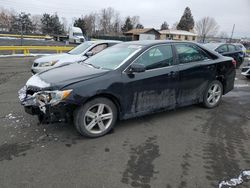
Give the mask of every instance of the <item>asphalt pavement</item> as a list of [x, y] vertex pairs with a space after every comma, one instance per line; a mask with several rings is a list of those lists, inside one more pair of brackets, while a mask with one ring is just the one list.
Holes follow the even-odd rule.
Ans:
[[[175, 110], [119, 122], [112, 133], [97, 139], [89, 139], [80, 136], [71, 124], [55, 124], [39, 125], [36, 117], [26, 114], [19, 103], [17, 93], [31, 75], [30, 68], [34, 58], [0, 58], [0, 188], [28, 187], [43, 188], [57, 187], [64, 188], [125, 188], [129, 187], [148, 188], [210, 188], [217, 187], [220, 181], [230, 179], [238, 176], [242, 170], [250, 169], [250, 82], [238, 73], [235, 84], [235, 89], [223, 98], [221, 105], [214, 109], [209, 110], [196, 105]], [[250, 188], [250, 181], [238, 187]]]

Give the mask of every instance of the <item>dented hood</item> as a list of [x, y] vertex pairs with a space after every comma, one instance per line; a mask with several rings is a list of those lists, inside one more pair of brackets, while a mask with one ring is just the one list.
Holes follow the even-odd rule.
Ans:
[[76, 64], [72, 64], [64, 66], [51, 69], [40, 73], [35, 75], [29, 79], [26, 85], [29, 86], [33, 86], [41, 88], [47, 88], [51, 87], [54, 88], [54, 87], [58, 88], [58, 89], [74, 83], [78, 82], [95, 78], [103, 75], [109, 72], [109, 70], [100, 69], [94, 68], [88, 65], [75, 63]]

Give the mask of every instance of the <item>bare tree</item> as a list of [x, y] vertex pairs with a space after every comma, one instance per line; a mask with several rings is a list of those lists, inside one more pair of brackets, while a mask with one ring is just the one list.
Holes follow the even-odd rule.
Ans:
[[176, 22], [172, 25], [171, 29], [176, 30], [177, 28], [177, 26], [179, 22]]
[[139, 24], [141, 25], [140, 22], [140, 17], [138, 16], [134, 16], [132, 17], [131, 18], [131, 22], [134, 28]]
[[0, 28], [4, 31], [5, 31], [9, 32], [11, 28], [12, 22], [12, 20], [16, 13], [12, 11], [2, 8], [0, 10]]
[[61, 17], [61, 21], [63, 26], [64, 31], [67, 33], [68, 31], [68, 23], [66, 18], [65, 17]]
[[118, 12], [116, 12], [114, 18], [113, 28], [113, 32], [114, 34], [118, 34], [121, 33], [121, 29], [122, 23], [121, 22], [120, 13]]
[[95, 35], [95, 33], [97, 29], [97, 23], [99, 18], [97, 14], [96, 13], [92, 13], [90, 14], [85, 16], [84, 19], [86, 30], [86, 34], [90, 36], [92, 36], [94, 33]]
[[33, 24], [34, 28], [34, 32], [37, 33], [41, 34], [42, 32], [42, 25], [41, 18], [42, 20], [42, 15], [40, 15], [36, 14], [38, 15], [33, 15], [31, 16], [31, 20]]
[[101, 26], [100, 30], [104, 33], [102, 34], [107, 34], [111, 32], [112, 32], [113, 25], [112, 24], [114, 18], [115, 12], [115, 10], [113, 8], [109, 7], [110, 8], [105, 8], [100, 11], [100, 28]]
[[226, 39], [230, 37], [229, 36], [227, 32], [223, 31], [219, 33], [221, 34], [218, 35], [218, 37]]
[[203, 18], [196, 23], [195, 29], [197, 32], [199, 37], [200, 36], [202, 38], [202, 42], [205, 42], [206, 37], [212, 37], [216, 35], [218, 33], [219, 27], [217, 23], [214, 18], [209, 17], [205, 17]]

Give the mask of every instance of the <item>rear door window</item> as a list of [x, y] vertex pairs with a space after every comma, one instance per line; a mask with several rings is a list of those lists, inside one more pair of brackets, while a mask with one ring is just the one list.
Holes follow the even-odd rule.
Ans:
[[235, 46], [233, 45], [228, 45], [228, 48], [229, 52], [235, 52], [236, 50]]
[[184, 64], [193, 62], [204, 61], [210, 59], [211, 59], [202, 49], [195, 45], [191, 44], [175, 44], [175, 46], [177, 54], [179, 60], [179, 64]]

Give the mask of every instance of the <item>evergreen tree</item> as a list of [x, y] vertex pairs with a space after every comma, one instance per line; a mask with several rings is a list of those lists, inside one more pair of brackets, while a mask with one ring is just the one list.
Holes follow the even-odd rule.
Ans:
[[83, 18], [77, 18], [79, 19], [75, 20], [74, 25], [76, 27], [82, 28], [81, 29], [84, 35], [86, 34], [86, 29], [87, 31], [85, 19]]
[[130, 17], [127, 17], [125, 21], [125, 23], [122, 27], [121, 30], [124, 32], [126, 32], [134, 28]]
[[11, 32], [20, 33], [22, 32], [24, 34], [28, 34], [33, 32], [34, 30], [34, 24], [33, 26], [30, 16], [32, 15], [28, 14], [27, 14], [23, 12], [20, 13], [20, 14], [16, 16], [12, 16], [11, 27], [12, 25], [11, 30]]
[[65, 30], [64, 32], [64, 27], [62, 23], [60, 21], [58, 16], [56, 15], [58, 14], [51, 15], [46, 13], [44, 14], [43, 15], [41, 19], [42, 27], [42, 33], [45, 34], [64, 34]]
[[191, 11], [189, 7], [186, 7], [186, 8], [182, 17], [181, 18], [180, 22], [178, 23], [177, 28], [179, 30], [184, 30], [189, 31], [193, 29], [194, 27], [194, 21]]
[[167, 22], [165, 20], [164, 22], [161, 26], [161, 29], [159, 30], [168, 30], [169, 28], [169, 26]]

